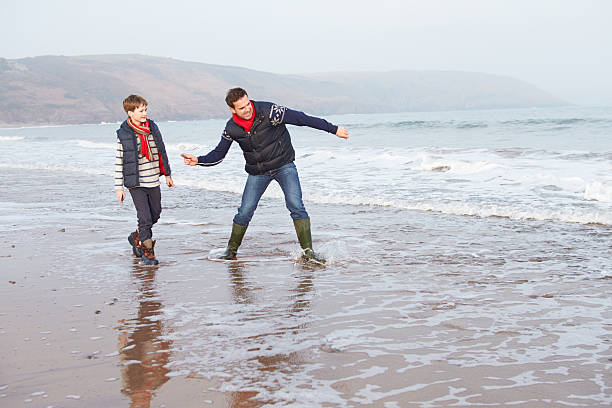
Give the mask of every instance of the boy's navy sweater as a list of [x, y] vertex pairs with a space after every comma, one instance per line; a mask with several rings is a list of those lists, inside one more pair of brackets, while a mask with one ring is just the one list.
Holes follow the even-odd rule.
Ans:
[[231, 119], [227, 123], [220, 141], [216, 147], [207, 154], [198, 157], [198, 165], [205, 166], [210, 166], [218, 164], [224, 159], [233, 141], [239, 143], [246, 161], [245, 168], [248, 174], [257, 175], [278, 168], [295, 160], [295, 154], [288, 131], [285, 125], [307, 126], [313, 128], [326, 131], [333, 134], [337, 132], [338, 127], [323, 119], [307, 115], [305, 113], [267, 102], [261, 102], [253, 101], [255, 118], [251, 129], [248, 133]]

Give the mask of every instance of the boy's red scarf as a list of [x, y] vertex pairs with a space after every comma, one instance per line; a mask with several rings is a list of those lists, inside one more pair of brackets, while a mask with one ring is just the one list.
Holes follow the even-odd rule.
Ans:
[[250, 130], [254, 122], [255, 115], [255, 111], [254, 106], [252, 101], [250, 101], [252, 109], [252, 115], [250, 119], [248, 120], [244, 120], [234, 113], [232, 113], [232, 117], [233, 121], [243, 128], [246, 132], [250, 132]]
[[[153, 161], [153, 155], [148, 139], [148, 135], [151, 133], [148, 120], [142, 124], [138, 125], [131, 120], [131, 118], [128, 118], [127, 122], [137, 136], [140, 140], [141, 148], [141, 154], [146, 157], [148, 161]], [[165, 168], [164, 170], [162, 159], [160, 154], [159, 160], [160, 174], [166, 175]]]

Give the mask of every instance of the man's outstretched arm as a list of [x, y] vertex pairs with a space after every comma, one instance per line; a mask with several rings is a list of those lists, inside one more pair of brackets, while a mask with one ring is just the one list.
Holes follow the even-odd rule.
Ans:
[[299, 126], [306, 126], [331, 133], [343, 139], [348, 139], [348, 131], [343, 127], [334, 125], [324, 119], [308, 115], [300, 111], [293, 110], [288, 108], [276, 105], [273, 105], [271, 109], [270, 116], [273, 125], [284, 124], [289, 124]]
[[192, 155], [184, 153], [180, 153], [184, 160], [184, 164], [192, 166], [198, 165], [205, 166], [212, 166], [221, 163], [225, 157], [231, 146], [232, 140], [223, 136], [222, 136], [220, 141], [216, 147], [206, 155], [196, 157]]

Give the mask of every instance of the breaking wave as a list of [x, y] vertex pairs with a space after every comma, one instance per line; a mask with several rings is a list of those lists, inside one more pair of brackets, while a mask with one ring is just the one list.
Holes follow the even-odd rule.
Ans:
[[72, 172], [83, 173], [91, 175], [113, 177], [114, 172], [112, 166], [108, 168], [84, 167], [65, 165], [28, 164], [22, 164], [0, 163], [0, 168], [32, 170], [38, 170], [58, 172]]
[[612, 182], [606, 182], [594, 181], [585, 186], [584, 197], [587, 200], [593, 200], [603, 202], [612, 203]]
[[77, 146], [84, 148], [91, 149], [115, 149], [117, 145], [115, 144], [117, 143], [106, 143], [94, 142], [86, 140], [73, 140], [73, 142], [75, 142]]
[[453, 202], [416, 201], [371, 197], [356, 195], [351, 196], [330, 194], [319, 195], [315, 194], [307, 194], [304, 199], [318, 203], [333, 204], [341, 204], [388, 207], [415, 211], [434, 212], [444, 214], [462, 216], [471, 216], [483, 218], [497, 217], [520, 221], [547, 221], [586, 224], [596, 224], [612, 226], [612, 214], [608, 211], [578, 208], [548, 208], [515, 204], [499, 204], [495, 205], [475, 203]]

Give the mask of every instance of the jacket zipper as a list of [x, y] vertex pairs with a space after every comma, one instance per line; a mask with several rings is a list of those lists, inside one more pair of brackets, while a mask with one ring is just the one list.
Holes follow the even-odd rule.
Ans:
[[[253, 124], [251, 128], [253, 130], [258, 124], [259, 126], [260, 121], [258, 121], [258, 117], [256, 116]], [[256, 159], [257, 167], [260, 172], [262, 171], [262, 163], [256, 158]], [[257, 150], [254, 142], [252, 138], [251, 141], [253, 145], [253, 152], [255, 156], [256, 157], [257, 155]], [[249, 137], [254, 136], [256, 132], [254, 130], [253, 133], [252, 134], [251, 131], [247, 132], [247, 133]], [[255, 114], [255, 113], [256, 112], [252, 113]]]

